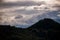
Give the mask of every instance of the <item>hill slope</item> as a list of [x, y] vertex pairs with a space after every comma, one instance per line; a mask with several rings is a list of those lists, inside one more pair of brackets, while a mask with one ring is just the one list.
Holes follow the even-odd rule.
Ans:
[[60, 38], [57, 36], [60, 36], [59, 33], [60, 35], [60, 24], [51, 19], [43, 19], [45, 20], [41, 20], [35, 24], [30, 27], [26, 29], [18, 28], [13, 27], [15, 26], [12, 27], [8, 25], [0, 25], [0, 40], [58, 40]]

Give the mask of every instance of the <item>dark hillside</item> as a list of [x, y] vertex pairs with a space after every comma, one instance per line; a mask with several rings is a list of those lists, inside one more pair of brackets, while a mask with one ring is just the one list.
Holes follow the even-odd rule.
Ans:
[[59, 36], [60, 32], [60, 24], [51, 19], [45, 19], [41, 20], [35, 24], [30, 27], [25, 29], [19, 28], [17, 28], [13, 26], [13, 27], [9, 25], [0, 25], [0, 40], [60, 40], [60, 34]]

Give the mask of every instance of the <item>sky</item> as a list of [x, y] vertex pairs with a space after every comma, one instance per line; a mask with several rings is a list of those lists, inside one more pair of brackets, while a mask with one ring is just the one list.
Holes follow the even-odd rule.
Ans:
[[58, 22], [60, 23], [59, 19], [60, 21], [60, 0], [3, 0], [1, 1], [0, 2], [0, 25], [9, 25], [23, 28], [26, 28], [34, 24], [40, 20], [45, 18], [49, 18], [53, 19]]

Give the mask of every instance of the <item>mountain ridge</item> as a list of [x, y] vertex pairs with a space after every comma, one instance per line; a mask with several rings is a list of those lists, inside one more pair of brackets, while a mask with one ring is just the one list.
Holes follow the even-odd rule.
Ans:
[[17, 28], [13, 26], [7, 25], [0, 25], [0, 40], [56, 40], [60, 39], [58, 36], [60, 36], [59, 33], [60, 35], [60, 24], [51, 19], [46, 19], [46, 18], [42, 20], [41, 20], [35, 24], [31, 26], [28, 28], [23, 28], [25, 29], [21, 28]]

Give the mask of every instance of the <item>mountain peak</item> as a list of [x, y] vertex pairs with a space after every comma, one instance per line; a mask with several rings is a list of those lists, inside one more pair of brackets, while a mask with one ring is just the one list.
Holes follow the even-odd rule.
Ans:
[[53, 29], [60, 30], [58, 29], [60, 26], [60, 24], [53, 20], [53, 19], [46, 18], [44, 19], [39, 21], [35, 24], [30, 27], [31, 28], [42, 29], [40, 28], [48, 30], [49, 29]]

